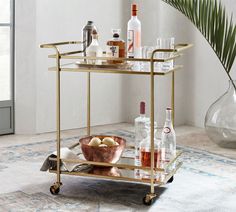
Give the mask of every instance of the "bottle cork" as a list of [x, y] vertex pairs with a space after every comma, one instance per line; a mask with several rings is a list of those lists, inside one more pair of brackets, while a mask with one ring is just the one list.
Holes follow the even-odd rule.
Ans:
[[140, 114], [145, 114], [145, 102], [140, 102]]

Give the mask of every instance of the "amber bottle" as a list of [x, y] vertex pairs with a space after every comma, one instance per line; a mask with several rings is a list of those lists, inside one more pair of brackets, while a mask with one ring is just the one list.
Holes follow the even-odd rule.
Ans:
[[[125, 56], [125, 42], [121, 39], [120, 38], [120, 30], [118, 29], [114, 29], [112, 30], [113, 36], [113, 38], [107, 42], [106, 55], [108, 57], [120, 58], [124, 58]], [[119, 64], [124, 62], [124, 60], [108, 60], [107, 62], [110, 64]]]

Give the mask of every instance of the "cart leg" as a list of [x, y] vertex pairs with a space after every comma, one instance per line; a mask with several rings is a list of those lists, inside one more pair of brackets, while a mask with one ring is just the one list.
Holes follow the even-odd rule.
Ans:
[[90, 134], [90, 92], [91, 94], [90, 89], [91, 73], [89, 72], [88, 71], [87, 78], [87, 133], [88, 137]]
[[154, 188], [154, 102], [155, 98], [154, 93], [155, 86], [154, 85], [154, 61], [153, 63], [154, 54], [155, 52], [152, 53], [151, 61], [150, 65], [151, 65], [150, 69], [151, 67], [150, 81], [151, 79], [150, 86], [151, 84], [150, 91], [151, 95], [150, 100], [150, 105], [151, 111], [150, 115], [151, 121], [150, 138], [151, 154], [151, 170], [150, 189], [150, 193], [145, 196], [143, 200], [144, 204], [148, 204], [146, 205], [152, 204], [153, 201], [156, 196]]
[[148, 193], [148, 195], [147, 193], [143, 199], [143, 203], [144, 205], [148, 205], [149, 206], [153, 204], [157, 198], [157, 195], [154, 193]]
[[172, 72], [172, 81], [171, 96], [171, 100], [172, 114], [172, 121], [174, 127], [175, 115], [175, 74], [176, 73]]
[[57, 182], [53, 184], [50, 188], [50, 192], [53, 194], [58, 194], [60, 190], [60, 186], [62, 185], [60, 175], [60, 167], [61, 163], [60, 158], [60, 147], [61, 137], [60, 120], [60, 58], [58, 50], [57, 52], [57, 69], [56, 86], [56, 92], [57, 90], [56, 97], [56, 113], [57, 131]]

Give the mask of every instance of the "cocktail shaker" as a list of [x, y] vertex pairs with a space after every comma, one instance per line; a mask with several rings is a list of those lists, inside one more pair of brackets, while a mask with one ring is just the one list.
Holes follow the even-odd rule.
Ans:
[[89, 21], [88, 20], [87, 25], [84, 26], [82, 31], [83, 39], [82, 37], [83, 43], [83, 48], [84, 56], [86, 56], [86, 48], [91, 44], [92, 40], [92, 32], [93, 30], [97, 30], [93, 23], [93, 21]]

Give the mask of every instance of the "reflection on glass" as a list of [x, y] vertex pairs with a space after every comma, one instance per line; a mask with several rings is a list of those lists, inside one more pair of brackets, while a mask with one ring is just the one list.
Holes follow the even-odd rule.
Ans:
[[0, 0], [0, 23], [9, 23], [10, 21], [10, 0]]
[[[6, 100], [10, 100], [10, 28], [8, 27], [0, 27], [0, 101]], [[3, 1], [1, 0], [0, 0], [1, 3]]]

